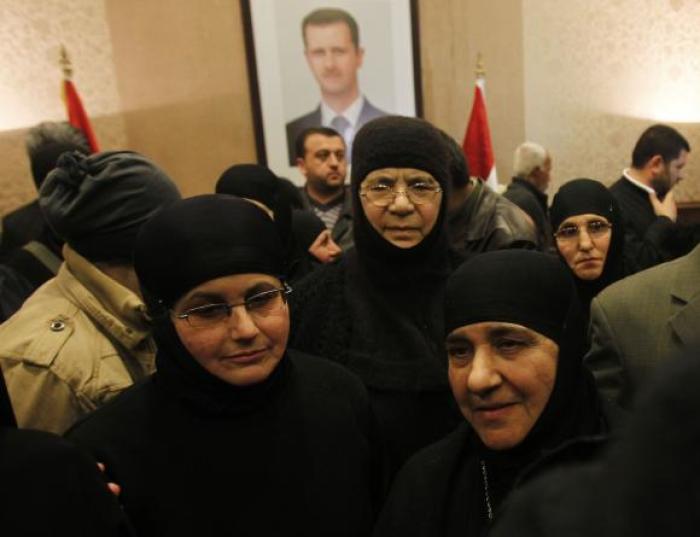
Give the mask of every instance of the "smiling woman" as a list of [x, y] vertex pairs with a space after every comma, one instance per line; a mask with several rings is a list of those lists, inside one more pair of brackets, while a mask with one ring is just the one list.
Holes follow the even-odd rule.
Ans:
[[518, 479], [549, 470], [563, 460], [569, 463], [590, 460], [610, 427], [609, 414], [602, 411], [592, 377], [582, 366], [584, 330], [576, 307], [574, 286], [564, 266], [551, 256], [534, 251], [506, 250], [481, 254], [458, 268], [448, 281], [445, 304], [445, 328], [450, 386], [466, 422], [439, 442], [418, 453], [404, 467], [396, 480], [375, 531], [375, 536], [482, 536]]
[[287, 297], [292, 289], [285, 283], [282, 250], [274, 222], [256, 205], [233, 196], [212, 195], [190, 198], [162, 212], [146, 224], [137, 244], [135, 265], [151, 317], [157, 346], [157, 374], [72, 430], [68, 437], [90, 450], [106, 466], [110, 479], [121, 485], [123, 505], [140, 535], [222, 536], [227, 535], [367, 535], [371, 527], [374, 509], [371, 503], [374, 459], [368, 395], [358, 379], [334, 364], [287, 350], [289, 315]]

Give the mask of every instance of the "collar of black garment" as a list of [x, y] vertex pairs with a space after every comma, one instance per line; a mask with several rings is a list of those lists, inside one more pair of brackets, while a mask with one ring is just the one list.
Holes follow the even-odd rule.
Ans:
[[524, 179], [519, 177], [513, 177], [512, 182], [516, 183], [522, 186], [535, 195], [538, 200], [544, 207], [546, 210], [548, 199], [547, 194], [538, 189], [535, 185]]

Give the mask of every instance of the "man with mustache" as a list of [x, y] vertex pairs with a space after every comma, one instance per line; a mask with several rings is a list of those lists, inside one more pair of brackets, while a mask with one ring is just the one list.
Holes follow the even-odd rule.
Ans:
[[345, 141], [349, 161], [354, 135], [365, 123], [387, 113], [372, 105], [360, 91], [358, 80], [358, 71], [362, 65], [365, 51], [359, 44], [359, 28], [354, 18], [344, 10], [332, 8], [319, 8], [308, 14], [302, 21], [302, 35], [304, 43], [304, 53], [310, 69], [319, 86], [322, 101], [316, 109], [288, 123], [286, 127], [290, 165], [296, 164], [295, 143], [300, 133], [306, 128], [322, 126], [331, 127], [340, 133]]

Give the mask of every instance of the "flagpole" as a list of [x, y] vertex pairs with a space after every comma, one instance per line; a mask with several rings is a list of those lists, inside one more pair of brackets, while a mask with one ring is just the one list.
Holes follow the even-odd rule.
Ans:
[[62, 88], [62, 98], [65, 105], [69, 123], [83, 132], [93, 153], [99, 151], [98, 144], [88, 117], [76, 88], [72, 81], [73, 67], [65, 46], [61, 42], [59, 53], [59, 58], [58, 63], [62, 70], [63, 75]]

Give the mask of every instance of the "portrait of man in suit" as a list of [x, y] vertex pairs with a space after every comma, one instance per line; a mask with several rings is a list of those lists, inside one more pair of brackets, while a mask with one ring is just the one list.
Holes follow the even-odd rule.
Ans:
[[324, 126], [333, 128], [343, 136], [346, 144], [348, 161], [350, 159], [354, 135], [364, 124], [373, 119], [388, 114], [374, 106], [362, 93], [359, 87], [358, 72], [362, 66], [365, 52], [360, 45], [360, 34], [357, 22], [347, 11], [335, 8], [318, 8], [304, 17], [301, 27], [306, 62], [320, 90], [320, 103], [315, 109], [287, 123], [286, 129], [289, 164], [293, 165], [296, 161], [295, 142], [300, 133], [308, 128]]

